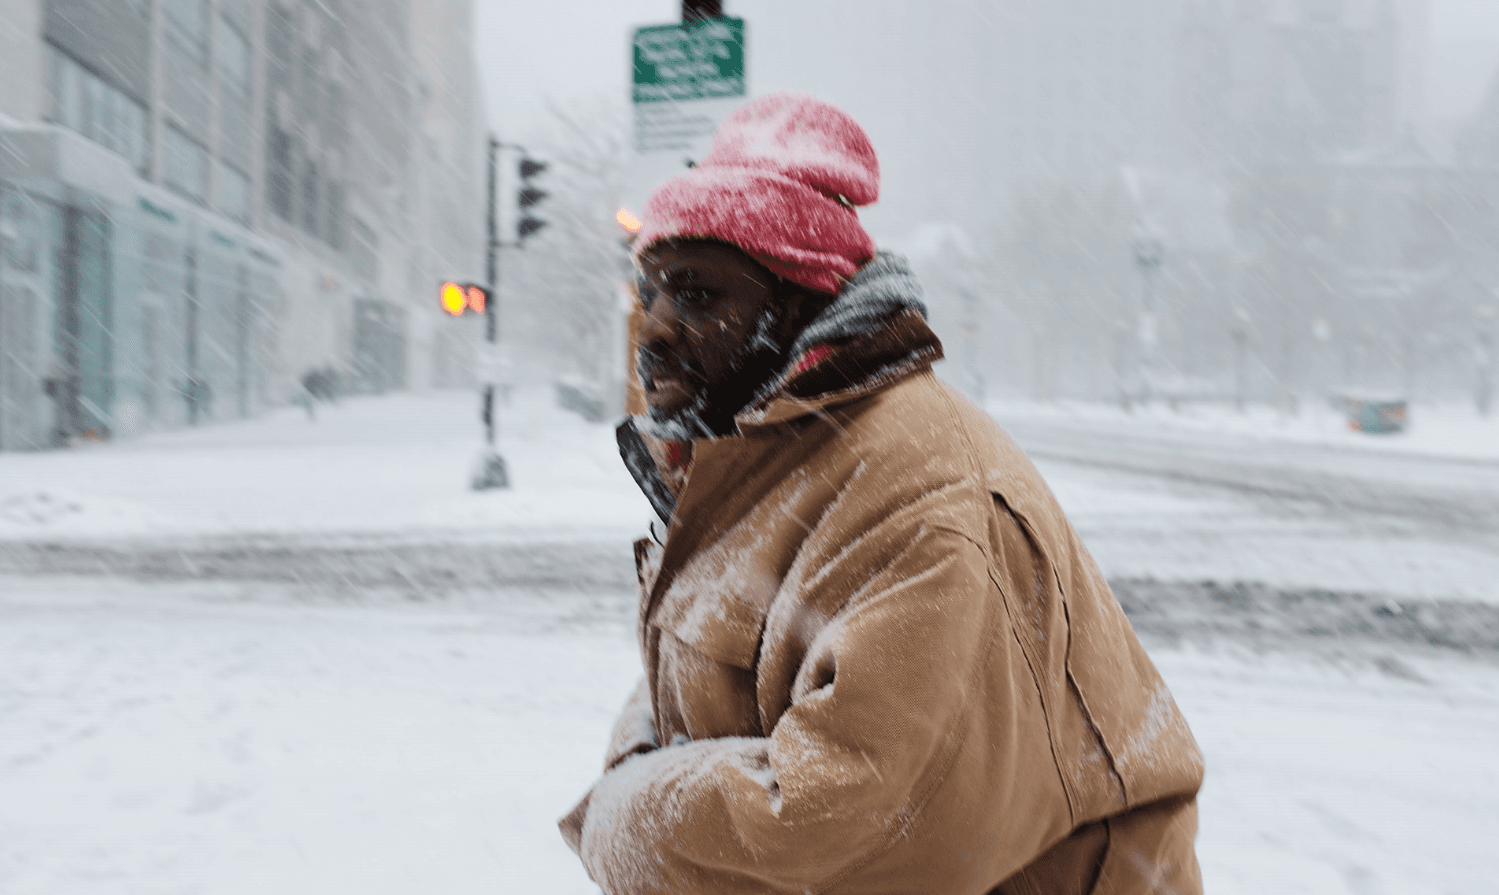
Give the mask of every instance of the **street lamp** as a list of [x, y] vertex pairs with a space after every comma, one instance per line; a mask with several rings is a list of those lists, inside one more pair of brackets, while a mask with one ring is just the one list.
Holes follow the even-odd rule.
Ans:
[[1320, 317], [1312, 320], [1310, 326], [1311, 333], [1314, 339], [1318, 344], [1316, 363], [1316, 374], [1319, 378], [1325, 375], [1325, 366], [1329, 353], [1329, 349], [1334, 335], [1331, 322], [1324, 318]]
[[1481, 305], [1476, 310], [1477, 323], [1476, 330], [1477, 342], [1475, 356], [1477, 371], [1475, 387], [1475, 404], [1480, 415], [1489, 416], [1493, 395], [1494, 344], [1493, 322], [1496, 316], [1496, 308], [1490, 305]]
[[1154, 306], [1153, 276], [1164, 264], [1164, 246], [1160, 238], [1141, 228], [1131, 241], [1134, 261], [1143, 278], [1142, 305], [1137, 333], [1140, 344], [1139, 369], [1142, 402], [1151, 399], [1151, 383], [1155, 366], [1159, 335]]
[[1242, 307], [1235, 307], [1233, 314], [1233, 335], [1235, 351], [1234, 358], [1235, 404], [1236, 411], [1241, 414], [1245, 412], [1248, 386], [1248, 344], [1250, 316], [1247, 310]]

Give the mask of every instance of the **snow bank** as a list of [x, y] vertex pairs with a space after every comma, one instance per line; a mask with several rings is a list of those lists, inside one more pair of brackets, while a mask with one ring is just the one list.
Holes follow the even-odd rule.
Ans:
[[589, 536], [631, 538], [643, 531], [651, 510], [617, 459], [612, 426], [588, 424], [553, 407], [544, 392], [522, 392], [513, 407], [500, 407], [499, 451], [509, 465], [513, 488], [475, 494], [467, 484], [483, 443], [476, 396], [465, 392], [440, 392], [352, 398], [334, 406], [318, 406], [316, 420], [291, 407], [253, 420], [229, 422], [54, 452], [0, 455], [0, 539], [186, 538], [204, 536], [272, 534], [429, 533], [521, 539]]

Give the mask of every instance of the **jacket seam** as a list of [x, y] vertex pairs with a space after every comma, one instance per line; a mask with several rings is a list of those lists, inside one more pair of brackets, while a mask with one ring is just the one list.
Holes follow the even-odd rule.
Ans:
[[1040, 682], [1040, 677], [1036, 669], [1036, 662], [1019, 629], [1019, 625], [1014, 623], [1016, 615], [1003, 585], [996, 579], [992, 567], [989, 572], [991, 581], [1000, 592], [1006, 611], [1012, 622], [1012, 632], [1029, 671], [1046, 727], [1048, 749], [1052, 757], [1054, 769], [1068, 804], [1070, 822], [1076, 825], [1078, 812], [1077, 802], [1078, 798], [1062, 768], [1061, 758], [1058, 753], [1052, 707]]
[[[1026, 643], [1009, 596], [996, 578], [994, 566], [995, 558], [985, 551], [990, 579], [1000, 592], [1015, 637], [1032, 677], [1046, 726], [1048, 746], [1053, 758], [1053, 764], [1068, 804], [1070, 822], [1076, 823], [1080, 798], [1063, 770], [1061, 757], [1058, 753], [1057, 731], [1054, 719], [1055, 707], [1051, 705], [1036, 669], [1036, 661], [1032, 654], [1034, 647]], [[987, 478], [975, 462], [978, 452], [968, 425], [964, 422], [951, 394], [939, 388], [939, 392], [949, 413], [959, 423], [957, 427], [965, 444], [970, 473], [987, 494], [994, 494], [988, 487]], [[1044, 560], [1052, 576], [1056, 576], [1055, 564], [1045, 552], [1024, 520], [1009, 507], [1002, 495], [998, 495], [1036, 549], [1037, 554]], [[1070, 655], [1071, 629], [1070, 617], [1066, 605], [1066, 596], [1057, 582], [1062, 597], [1064, 617], [1067, 621], [1068, 650], [1064, 657], [1064, 672]]]
[[1077, 686], [1072, 670], [1072, 659], [1073, 633], [1071, 621], [1070, 594], [1061, 579], [1058, 565], [1047, 552], [1029, 520], [1022, 514], [1011, 509], [1039, 554], [1045, 559], [1060, 596], [1064, 615], [1067, 621], [1067, 641], [1064, 656], [1064, 681], [1075, 688], [1078, 704], [1084, 721], [1095, 735], [1107, 761], [1114, 780], [1118, 783], [1125, 807], [1129, 805], [1133, 797], [1130, 786], [1118, 767], [1112, 746], [1095, 720], [1095, 715], [1081, 686]]
[[[931, 801], [947, 780], [966, 737], [967, 721], [973, 709], [977, 687], [973, 686], [985, 670], [998, 638], [998, 625], [991, 624], [985, 634], [985, 642], [978, 655], [968, 681], [969, 687], [964, 703], [955, 714], [949, 729], [945, 734], [947, 741], [936, 774], [920, 797], [908, 801], [909, 816], [863, 857], [851, 863], [812, 892], [824, 893], [846, 880], [878, 859], [892, 848], [897, 840], [915, 825]], [[988, 551], [969, 534], [947, 525], [931, 525], [929, 531], [941, 531], [958, 536], [977, 547], [985, 558], [986, 574], [990, 565]]]

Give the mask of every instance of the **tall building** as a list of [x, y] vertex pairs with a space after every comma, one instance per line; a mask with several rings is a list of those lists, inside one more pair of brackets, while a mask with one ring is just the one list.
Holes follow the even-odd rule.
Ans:
[[1428, 0], [1191, 0], [1182, 26], [1182, 115], [1202, 157], [1250, 167], [1307, 163], [1391, 144], [1425, 123], [1424, 82], [1428, 10]]
[[[422, 204], [414, 216], [414, 224], [425, 237], [407, 269], [412, 283], [427, 284], [460, 274], [474, 281], [481, 280], [480, 256], [487, 234], [480, 231], [475, 204], [487, 182], [487, 124], [479, 111], [483, 106], [479, 75], [470, 36], [474, 12], [474, 0], [420, 0], [411, 4], [413, 17], [412, 46], [420, 82], [418, 109], [420, 120], [417, 167]], [[431, 384], [444, 387], [473, 384], [474, 331], [425, 314], [415, 320], [411, 338], [418, 351], [432, 356]]]
[[1012, 178], [1019, 182], [1071, 182], [1093, 185], [1117, 177], [1121, 166], [1160, 165], [1172, 162], [1177, 134], [1173, 99], [1176, 74], [1173, 37], [1181, 20], [1183, 0], [1132, 0], [1126, 3], [1077, 0], [1041, 4], [1011, 1], [996, 5], [993, 54], [996, 90], [994, 144]]
[[[308, 371], [331, 368], [349, 388], [367, 390], [452, 384], [463, 377], [466, 331], [449, 326], [446, 340], [435, 339], [435, 285], [445, 277], [477, 278], [482, 270], [483, 125], [469, 39], [468, 0], [434, 3], [382, 0], [0, 0], [0, 243], [0, 449], [18, 449], [251, 413], [289, 400]], [[431, 65], [433, 45], [440, 47], [451, 69]]]

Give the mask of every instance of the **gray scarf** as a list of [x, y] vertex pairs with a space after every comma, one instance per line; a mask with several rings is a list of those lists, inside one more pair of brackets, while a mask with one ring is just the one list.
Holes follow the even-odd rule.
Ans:
[[922, 300], [923, 290], [904, 256], [881, 250], [875, 258], [858, 271], [834, 302], [805, 329], [793, 345], [791, 356], [793, 364], [809, 348], [825, 342], [843, 341], [876, 331], [885, 323], [908, 308], [917, 310], [925, 319], [927, 310]]

